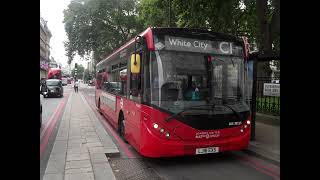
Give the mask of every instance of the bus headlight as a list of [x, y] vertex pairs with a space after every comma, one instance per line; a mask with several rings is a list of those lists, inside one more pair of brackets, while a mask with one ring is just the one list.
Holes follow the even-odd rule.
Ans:
[[156, 130], [159, 126], [158, 125], [158, 124], [155, 123], [153, 126]]
[[246, 122], [249, 126], [251, 122], [250, 121], [250, 120], [247, 120]]
[[165, 134], [166, 138], [169, 138], [170, 136], [170, 134], [168, 132]]
[[244, 125], [244, 128], [247, 128], [247, 125]]
[[163, 133], [164, 131], [164, 129], [162, 127], [160, 130], [160, 133]]
[[243, 131], [243, 129], [240, 129], [241, 134]]

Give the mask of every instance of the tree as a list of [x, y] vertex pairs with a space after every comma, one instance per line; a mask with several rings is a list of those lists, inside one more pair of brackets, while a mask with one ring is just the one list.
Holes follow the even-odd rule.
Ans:
[[98, 62], [107, 55], [130, 39], [134, 37], [138, 32], [142, 31], [142, 26], [139, 22], [136, 15], [136, 7], [137, 2], [134, 0], [85, 0], [83, 5], [72, 1], [64, 12], [64, 17], [65, 29], [69, 40], [65, 42], [65, 48], [67, 52], [68, 62], [71, 63], [75, 54], [78, 54], [82, 57], [90, 54], [93, 50], [93, 58], [96, 64]]
[[256, 2], [257, 16], [259, 21], [260, 33], [259, 39], [260, 43], [260, 49], [264, 51], [270, 51], [273, 49], [272, 47], [273, 43], [274, 45], [278, 46], [274, 48], [280, 48], [279, 47], [277, 43], [281, 43], [279, 42], [275, 42], [276, 44], [274, 44], [274, 39], [275, 40], [278, 41], [280, 29], [280, 0], [257, 0]]
[[91, 79], [89, 69], [85, 69], [84, 74], [84, 81], [86, 82], [90, 80]]
[[[139, 15], [138, 18], [141, 23], [146, 28], [150, 26], [164, 27], [168, 27], [169, 25], [169, 8], [168, 8], [170, 0], [142, 0], [139, 5], [138, 8]], [[172, 15], [171, 16], [171, 22], [172, 20], [175, 27], [176, 25], [175, 21], [176, 23], [175, 13], [174, 15], [175, 9], [171, 10]]]
[[139, 17], [146, 22], [144, 25], [148, 24], [158, 26], [163, 26], [168, 25], [168, 19], [169, 9], [168, 5], [170, 1], [172, 5], [171, 9], [172, 19], [174, 26], [180, 27], [197, 28], [203, 28], [210, 29], [216, 31], [235, 34], [237, 30], [241, 24], [241, 11], [239, 7], [240, 1], [234, 0], [213, 0], [209, 1], [205, 0], [164, 0], [166, 1], [156, 0], [142, 0], [140, 4], [139, 11]]
[[232, 34], [233, 35], [244, 35], [248, 37], [250, 42], [255, 42], [260, 50], [264, 49], [266, 46], [270, 51], [272, 46], [274, 50], [280, 50], [279, 42], [280, 38], [279, 30], [280, 28], [280, 0], [199, 0], [141, 0], [139, 7], [139, 19], [145, 23], [143, 23], [145, 28], [149, 25], [156, 26], [168, 26], [168, 17], [169, 11], [168, 2], [171, 1], [172, 5], [172, 19], [174, 25], [178, 27], [199, 28], [204, 28], [219, 32]]
[[[83, 78], [84, 68], [81, 64], [78, 64], [77, 69], [77, 73], [76, 78], [78, 79], [82, 79]], [[71, 77], [75, 77], [75, 69], [72, 69], [71, 75], [73, 76]]]

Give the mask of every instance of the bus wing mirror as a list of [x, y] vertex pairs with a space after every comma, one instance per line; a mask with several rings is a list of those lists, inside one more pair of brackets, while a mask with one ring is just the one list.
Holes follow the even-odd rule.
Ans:
[[131, 57], [131, 64], [130, 62], [131, 68], [131, 73], [135, 73], [136, 74], [140, 73], [140, 64], [141, 60], [140, 58], [140, 54], [132, 54]]

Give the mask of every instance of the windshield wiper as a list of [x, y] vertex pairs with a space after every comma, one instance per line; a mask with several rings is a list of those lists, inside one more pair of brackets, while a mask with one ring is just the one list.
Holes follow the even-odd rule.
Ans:
[[242, 119], [240, 113], [238, 112], [230, 106], [224, 103], [225, 104], [221, 104], [224, 106], [230, 109], [237, 117], [238, 118], [242, 121]]
[[[188, 110], [208, 110], [208, 108], [198, 108], [201, 107], [212, 107], [212, 109], [214, 109], [216, 104], [212, 103], [208, 104], [195, 106], [192, 106], [181, 111], [166, 118], [165, 121], [168, 122], [174, 118], [175, 117]], [[237, 117], [238, 118], [242, 121], [242, 118], [239, 112], [238, 112], [230, 106], [224, 103], [225, 104], [221, 104], [224, 106], [230, 109]]]
[[181, 111], [166, 118], [165, 121], [168, 122], [175, 117], [188, 110], [206, 110], [209, 108], [198, 108], [201, 107], [212, 107], [213, 110], [215, 106], [215, 104], [211, 103], [213, 104], [208, 104], [202, 105], [192, 106]]

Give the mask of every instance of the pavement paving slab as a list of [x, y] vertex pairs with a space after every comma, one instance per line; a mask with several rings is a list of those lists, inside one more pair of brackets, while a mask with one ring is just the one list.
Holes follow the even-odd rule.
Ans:
[[105, 153], [120, 153], [117, 147], [113, 142], [111, 138], [104, 129], [101, 123], [80, 93], [72, 93], [69, 97], [68, 103], [71, 103], [71, 108], [66, 109], [62, 118], [49, 160], [42, 180], [89, 180], [116, 179], [112, 171]]

